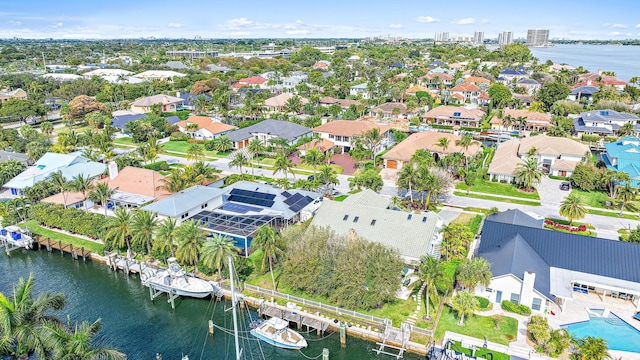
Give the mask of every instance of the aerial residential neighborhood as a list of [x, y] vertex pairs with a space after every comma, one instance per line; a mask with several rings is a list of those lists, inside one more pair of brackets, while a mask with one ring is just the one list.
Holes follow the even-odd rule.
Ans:
[[[0, 269], [37, 258], [51, 274], [71, 263], [78, 276], [114, 277], [114, 308], [134, 297], [150, 303], [137, 306], [131, 324], [147, 333], [158, 312], [172, 308], [171, 316], [159, 316], [162, 327], [183, 329], [180, 337], [196, 339], [198, 331], [211, 336], [202, 349], [208, 354], [224, 354], [221, 343], [233, 343], [226, 310], [248, 311], [242, 341], [264, 343], [294, 350], [277, 350], [272, 357], [303, 356], [322, 359], [379, 357], [446, 359], [638, 358], [640, 351], [640, 178], [640, 80], [606, 62], [597, 66], [547, 59], [540, 50], [584, 45], [549, 37], [549, 30], [534, 28], [519, 33], [503, 29], [490, 39], [481, 31], [450, 35], [438, 18], [425, 16], [416, 22], [444, 27], [427, 39], [376, 37], [323, 39], [247, 38], [227, 40], [155, 38], [83, 41], [0, 39], [0, 244], [7, 256], [0, 257]], [[64, 359], [64, 340], [52, 341], [53, 333], [76, 336], [90, 325], [27, 324], [39, 330], [40, 343], [20, 337], [4, 314], [15, 307], [0, 303], [0, 334], [11, 340], [0, 356]], [[172, 356], [196, 356], [192, 342], [188, 351], [168, 349], [168, 338], [129, 356], [162, 359], [161, 349]], [[222, 27], [236, 31], [245, 25], [270, 30], [281, 26], [237, 18]], [[11, 290], [31, 285], [28, 270], [9, 280], [17, 285], [0, 290], [10, 300]], [[101, 326], [113, 326], [113, 317], [95, 323], [88, 342]], [[450, 21], [486, 26], [490, 23], [471, 18]], [[48, 253], [59, 253], [61, 264], [51, 265]], [[171, 22], [168, 27], [178, 32], [186, 25]], [[295, 35], [302, 22], [287, 25]], [[111, 358], [124, 359], [124, 354], [114, 349]], [[99, 336], [90, 345], [108, 345]], [[193, 325], [192, 331], [181, 328], [183, 320]], [[620, 44], [590, 44], [595, 48]]]

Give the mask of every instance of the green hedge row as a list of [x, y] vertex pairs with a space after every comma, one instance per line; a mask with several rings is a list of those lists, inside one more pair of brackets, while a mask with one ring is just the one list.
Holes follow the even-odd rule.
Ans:
[[85, 212], [81, 209], [69, 208], [65, 208], [61, 205], [46, 203], [40, 203], [31, 206], [29, 209], [29, 217], [34, 220], [38, 221], [39, 224], [49, 227], [63, 230], [97, 239], [104, 239], [109, 227], [111, 219], [99, 214]]
[[169, 170], [170, 166], [169, 165], [166, 161], [162, 160], [164, 161], [160, 161], [145, 165], [144, 168], [149, 169], [156, 171], [160, 171], [161, 170], [165, 171]]
[[503, 310], [521, 315], [529, 315], [531, 314], [531, 310], [528, 306], [520, 304], [516, 304], [510, 301], [506, 300], [504, 300], [501, 304]]
[[481, 310], [484, 310], [488, 308], [490, 303], [489, 300], [489, 299], [483, 297], [477, 296], [474, 297], [478, 300], [479, 304]]

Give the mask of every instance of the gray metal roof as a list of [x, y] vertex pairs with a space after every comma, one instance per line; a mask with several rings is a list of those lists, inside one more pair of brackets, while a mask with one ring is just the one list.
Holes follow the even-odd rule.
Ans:
[[254, 134], [268, 134], [287, 139], [288, 141], [292, 141], [295, 139], [311, 132], [310, 128], [287, 121], [273, 120], [269, 118], [254, 125], [231, 132], [228, 135], [231, 140], [235, 142], [241, 141], [253, 137]]
[[168, 197], [148, 205], [141, 209], [154, 212], [164, 216], [176, 217], [213, 199], [223, 194], [225, 190], [217, 188], [197, 185], [174, 194]]
[[0, 150], [0, 161], [15, 160], [26, 164], [28, 161], [28, 155], [26, 154]]
[[[640, 284], [640, 245], [637, 244], [553, 231], [544, 229], [498, 222], [488, 218], [484, 223], [478, 255], [495, 261], [498, 272], [506, 272], [511, 265], [504, 265], [498, 263], [505, 262], [519, 266], [518, 270], [536, 271], [536, 283], [535, 288], [542, 293], [548, 293], [549, 288], [538, 288], [538, 277], [549, 276], [549, 267], [563, 269], [633, 282]], [[507, 252], [503, 253], [504, 257], [496, 257], [495, 252], [505, 251], [502, 247], [521, 246], [522, 250], [515, 250], [511, 252], [512, 256], [507, 256]], [[533, 255], [530, 251], [534, 252], [541, 258], [531, 265]], [[531, 250], [525, 250], [520, 238], [530, 246]], [[513, 274], [519, 277], [522, 274]], [[519, 243], [511, 245], [514, 241]], [[530, 264], [526, 266], [519, 264]]]
[[417, 261], [422, 256], [430, 254], [432, 247], [432, 243], [439, 235], [439, 228], [443, 225], [442, 221], [436, 213], [432, 212], [425, 214], [412, 214], [400, 211], [391, 210], [353, 203], [348, 203], [324, 200], [310, 224], [319, 227], [329, 227], [339, 235], [346, 236], [353, 230], [362, 238], [399, 250], [401, 256], [409, 260]]
[[538, 228], [543, 228], [543, 222], [538, 220], [531, 216], [518, 209], [514, 209], [490, 215], [487, 218], [488, 221], [492, 221], [502, 223], [506, 223], [516, 225], [526, 226]]
[[585, 132], [592, 133], [609, 135], [613, 135], [613, 131], [605, 127], [603, 127], [587, 126], [584, 121], [581, 117], [577, 117], [579, 118], [574, 118], [573, 122], [574, 130], [577, 132]]

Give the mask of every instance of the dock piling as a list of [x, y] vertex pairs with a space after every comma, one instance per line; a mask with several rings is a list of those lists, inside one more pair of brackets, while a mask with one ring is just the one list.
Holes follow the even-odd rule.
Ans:
[[212, 338], [214, 335], [214, 325], [213, 320], [209, 320], [208, 323], [209, 334]]
[[346, 324], [343, 322], [341, 322], [340, 325], [340, 342], [342, 347], [346, 347]]
[[329, 360], [329, 349], [327, 348], [323, 348], [322, 357], [323, 360]]

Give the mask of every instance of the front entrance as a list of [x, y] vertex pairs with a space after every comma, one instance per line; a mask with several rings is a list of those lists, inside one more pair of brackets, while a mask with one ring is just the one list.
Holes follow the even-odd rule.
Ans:
[[496, 291], [496, 298], [495, 302], [497, 303], [501, 303], [502, 301], [502, 291]]

